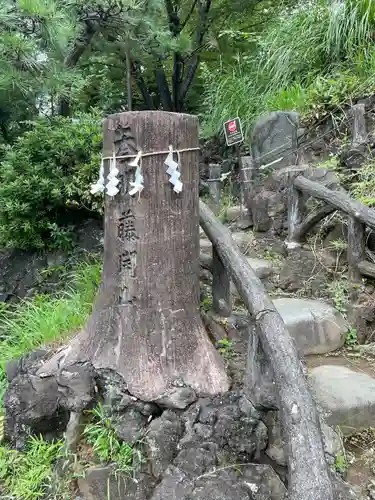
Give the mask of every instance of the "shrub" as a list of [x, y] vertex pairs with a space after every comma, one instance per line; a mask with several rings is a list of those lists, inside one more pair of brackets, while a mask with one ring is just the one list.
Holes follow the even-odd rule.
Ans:
[[101, 133], [100, 117], [96, 114], [90, 115], [81, 114], [75, 121], [69, 118], [57, 117], [41, 119], [31, 124], [31, 129], [23, 134], [14, 145], [6, 148], [0, 167], [0, 245], [21, 249], [64, 246], [70, 243], [70, 230], [78, 220], [91, 212], [96, 213], [101, 210], [100, 203], [90, 195], [90, 185], [98, 174], [102, 138]]

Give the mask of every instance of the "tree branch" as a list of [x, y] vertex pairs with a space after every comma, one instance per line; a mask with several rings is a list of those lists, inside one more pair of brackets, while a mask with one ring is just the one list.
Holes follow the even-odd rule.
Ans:
[[169, 87], [166, 77], [164, 69], [160, 61], [158, 61], [157, 66], [155, 70], [155, 74], [157, 86], [159, 91], [161, 101], [164, 111], [174, 111], [174, 107], [173, 105], [172, 98]]
[[[195, 46], [196, 48], [202, 45], [203, 40], [208, 28], [208, 19], [209, 13], [211, 6], [211, 0], [205, 0], [205, 4], [203, 6], [200, 0], [199, 1], [199, 23], [196, 31], [195, 42]], [[200, 55], [198, 51], [192, 59], [190, 63], [187, 71], [185, 80], [182, 85], [179, 98], [179, 102], [184, 103], [188, 92], [196, 74], [200, 59]]]
[[155, 105], [146, 83], [141, 73], [138, 62], [132, 61], [131, 65], [132, 67], [132, 72], [135, 78], [135, 80], [140, 91], [147, 110], [155, 110]]
[[195, 7], [197, 3], [197, 0], [194, 0], [191, 5], [190, 9], [184, 21], [182, 22], [181, 23], [181, 31], [183, 30], [190, 19], [194, 11]]

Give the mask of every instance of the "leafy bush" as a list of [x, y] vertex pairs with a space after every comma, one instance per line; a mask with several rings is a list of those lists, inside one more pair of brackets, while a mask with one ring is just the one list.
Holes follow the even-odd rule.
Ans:
[[50, 119], [41, 119], [31, 124], [31, 129], [22, 135], [13, 146], [6, 148], [0, 167], [0, 245], [19, 248], [61, 247], [70, 243], [70, 231], [79, 218], [91, 211], [95, 213], [100, 210], [100, 203], [90, 195], [90, 185], [98, 173], [102, 138], [99, 115], [82, 115], [75, 120], [62, 117], [54, 117]]

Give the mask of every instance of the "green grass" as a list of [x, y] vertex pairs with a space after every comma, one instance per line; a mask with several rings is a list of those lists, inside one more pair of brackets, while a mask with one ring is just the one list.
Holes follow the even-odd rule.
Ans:
[[279, 110], [292, 110], [300, 112], [305, 119], [319, 119], [352, 103], [355, 99], [374, 94], [375, 88], [375, 53], [372, 34], [375, 30], [375, 5], [367, 0], [332, 2], [328, 0], [312, 0], [307, 3], [300, 3], [293, 7], [287, 7], [268, 24], [256, 40], [250, 39], [248, 49], [245, 45], [241, 52], [233, 54], [232, 64], [216, 65], [202, 64], [201, 76], [206, 85], [202, 103], [207, 112], [202, 114], [202, 134], [207, 136], [222, 131], [222, 123], [233, 116], [240, 116], [246, 136], [250, 133], [255, 119], [263, 113]]
[[140, 452], [134, 447], [118, 439], [117, 435], [112, 423], [112, 419], [111, 415], [103, 405], [101, 403], [95, 408], [87, 413], [91, 415], [92, 419], [84, 428], [83, 436], [92, 447], [94, 456], [99, 462], [109, 463], [114, 464], [115, 471], [128, 475], [133, 471], [135, 466], [143, 460]]
[[93, 302], [100, 282], [101, 263], [97, 262], [84, 262], [79, 265], [65, 277], [70, 284], [68, 289], [56, 296], [46, 295], [37, 296], [31, 299], [22, 302], [14, 308], [8, 307], [0, 309], [0, 389], [4, 390], [5, 378], [4, 370], [7, 362], [16, 359], [29, 352], [41, 346], [57, 341], [63, 340], [80, 329], [86, 321], [92, 309]]
[[46, 489], [51, 483], [53, 476], [53, 463], [64, 453], [62, 441], [51, 443], [44, 440], [40, 437], [33, 437], [29, 440], [26, 452], [23, 453], [12, 450], [5, 446], [0, 446], [0, 481], [5, 488], [8, 494], [15, 498], [25, 500], [38, 500], [44, 498]]

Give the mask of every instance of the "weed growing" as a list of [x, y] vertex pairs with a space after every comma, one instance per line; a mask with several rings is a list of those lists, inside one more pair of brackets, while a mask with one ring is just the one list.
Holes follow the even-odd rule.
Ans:
[[114, 464], [116, 472], [120, 472], [128, 475], [133, 471], [136, 464], [142, 462], [142, 455], [137, 449], [118, 439], [115, 430], [113, 426], [111, 417], [102, 404], [100, 404], [88, 413], [92, 418], [91, 422], [86, 425], [83, 436], [92, 447], [94, 457], [100, 462], [104, 462]]

